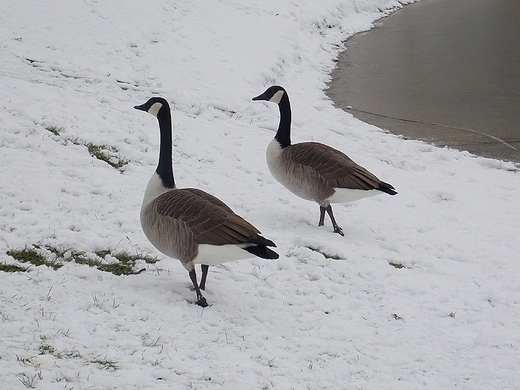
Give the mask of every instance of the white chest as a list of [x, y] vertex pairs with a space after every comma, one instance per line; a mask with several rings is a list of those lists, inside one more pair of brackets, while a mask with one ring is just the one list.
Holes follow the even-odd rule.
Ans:
[[305, 172], [305, 167], [300, 164], [296, 163], [289, 158], [287, 156], [277, 140], [273, 139], [268, 146], [266, 152], [266, 159], [269, 170], [273, 177], [290, 191], [303, 199], [314, 200], [314, 196], [312, 188], [312, 183], [310, 183]]
[[280, 165], [281, 161], [280, 162], [281, 157], [282, 149], [279, 143], [275, 138], [269, 144], [266, 150], [266, 159], [268, 167], [272, 175], [280, 182], [280, 169], [281, 169]]
[[156, 198], [163, 193], [169, 190], [168, 188], [164, 187], [163, 183], [158, 174], [154, 172], [147, 185], [145, 192], [141, 209], [144, 209], [146, 205], [147, 205]]

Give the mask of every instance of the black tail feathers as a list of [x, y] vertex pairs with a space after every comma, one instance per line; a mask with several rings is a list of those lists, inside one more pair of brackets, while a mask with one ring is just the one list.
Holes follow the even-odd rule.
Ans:
[[386, 193], [390, 195], [396, 195], [397, 193], [394, 187], [388, 183], [384, 182], [381, 182], [378, 189], [381, 191]]
[[261, 258], [268, 259], [278, 259], [279, 255], [272, 250], [268, 248], [268, 246], [275, 247], [277, 246], [272, 241], [265, 238], [259, 235], [257, 238], [251, 241], [251, 245], [244, 248], [244, 249], [252, 254]]

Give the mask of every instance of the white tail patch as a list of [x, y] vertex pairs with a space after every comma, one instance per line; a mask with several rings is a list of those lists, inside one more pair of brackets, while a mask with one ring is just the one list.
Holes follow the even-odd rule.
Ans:
[[232, 261], [251, 258], [255, 258], [255, 255], [243, 249], [238, 245], [232, 244], [224, 245], [218, 246], [220, 245], [198, 244], [198, 255], [193, 261], [198, 264], [216, 265]]
[[356, 201], [360, 199], [377, 195], [384, 193], [378, 190], [360, 190], [352, 189], [336, 188], [334, 193], [331, 197], [327, 199], [330, 203], [340, 203], [351, 202]]

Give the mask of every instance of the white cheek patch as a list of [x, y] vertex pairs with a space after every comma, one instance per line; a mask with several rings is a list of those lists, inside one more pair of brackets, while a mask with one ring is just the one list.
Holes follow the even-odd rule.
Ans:
[[271, 102], [275, 102], [273, 103], [279, 104], [281, 100], [284, 93], [284, 91], [283, 90], [279, 90], [268, 100]]
[[157, 117], [158, 112], [162, 107], [163, 105], [161, 103], [157, 102], [153, 104], [147, 112]]

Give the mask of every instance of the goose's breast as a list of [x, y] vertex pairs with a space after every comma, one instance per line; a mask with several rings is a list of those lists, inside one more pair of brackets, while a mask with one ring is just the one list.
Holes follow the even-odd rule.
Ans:
[[140, 218], [143, 231], [154, 247], [162, 253], [168, 256], [179, 260], [183, 263], [187, 263], [197, 256], [197, 246], [193, 234], [184, 222], [160, 214], [156, 211], [153, 202], [142, 209]]
[[296, 162], [292, 158], [288, 148], [282, 149], [275, 138], [269, 145], [266, 152], [267, 165], [273, 177], [290, 191], [301, 198], [308, 200], [312, 200], [320, 203], [324, 201], [334, 193], [334, 189], [329, 184], [325, 178], [320, 175], [316, 170], [309, 166]]

